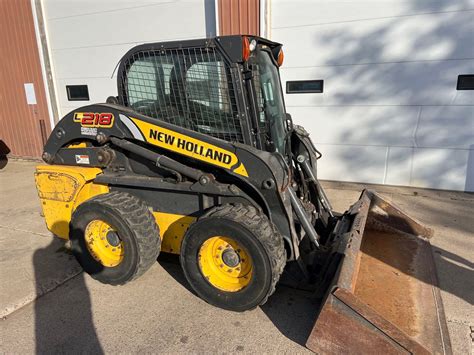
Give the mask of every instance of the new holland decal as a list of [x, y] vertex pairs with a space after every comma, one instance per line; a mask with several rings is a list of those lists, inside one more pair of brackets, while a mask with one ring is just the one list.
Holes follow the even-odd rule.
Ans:
[[[243, 176], [249, 176], [243, 164], [239, 162], [237, 157], [234, 153], [227, 150], [180, 133], [134, 118], [130, 117], [142, 133], [146, 141], [152, 144], [205, 162], [232, 170], [233, 172]], [[231, 169], [236, 166], [234, 170]]]

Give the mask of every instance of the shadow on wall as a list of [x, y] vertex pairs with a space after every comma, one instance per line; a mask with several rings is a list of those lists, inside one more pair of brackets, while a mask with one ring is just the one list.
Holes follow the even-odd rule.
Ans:
[[8, 163], [8, 159], [7, 155], [11, 152], [9, 148], [4, 141], [0, 139], [0, 170], [4, 168]]
[[[474, 191], [473, 155], [474, 133], [474, 91], [456, 91], [457, 75], [472, 72], [474, 63], [474, 46], [469, 47], [474, 34], [472, 4], [468, 1], [458, 1], [454, 4], [448, 1], [430, 2], [417, 0], [403, 3], [402, 15], [388, 16], [390, 11], [382, 13], [376, 19], [360, 21], [356, 20], [324, 26], [313, 36], [315, 48], [323, 48], [322, 63], [314, 64], [323, 68], [314, 68], [314, 73], [322, 73], [326, 78], [327, 97], [319, 97], [311, 104], [323, 113], [330, 107], [333, 117], [346, 123], [328, 123], [337, 126], [331, 137], [323, 130], [313, 132], [316, 143], [330, 143], [333, 151], [326, 154], [344, 166], [335, 168], [322, 168], [331, 171], [330, 179], [364, 181], [376, 183]], [[329, 160], [322, 160], [322, 165], [334, 163]], [[310, 59], [305, 59], [304, 64], [310, 66]], [[367, 169], [378, 169], [375, 174]]]
[[40, 298], [34, 303], [35, 311], [35, 328], [36, 354], [57, 353], [79, 353], [104, 354], [98, 338], [93, 320], [90, 295], [84, 279], [83, 272], [73, 278], [73, 282], [66, 282], [61, 287], [61, 292], [50, 292], [41, 297], [44, 293], [43, 288], [51, 289], [51, 285], [46, 284], [53, 281], [51, 275], [51, 255], [61, 253], [64, 257], [71, 256], [70, 251], [65, 246], [65, 241], [55, 236], [48, 246], [34, 252], [33, 261], [37, 294]]

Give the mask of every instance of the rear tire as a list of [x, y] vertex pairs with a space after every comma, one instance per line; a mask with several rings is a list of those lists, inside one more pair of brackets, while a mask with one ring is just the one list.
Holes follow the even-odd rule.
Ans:
[[81, 204], [75, 211], [72, 217], [70, 227], [70, 236], [72, 252], [85, 271], [95, 279], [103, 283], [114, 285], [124, 284], [140, 276], [156, 262], [160, 249], [161, 241], [158, 227], [152, 214], [144, 202], [132, 195], [120, 192], [113, 192], [96, 196]]
[[252, 206], [236, 205], [225, 205], [213, 208], [190, 227], [183, 238], [180, 259], [183, 270], [187, 280], [198, 295], [207, 302], [215, 306], [229, 310], [242, 312], [254, 308], [265, 303], [274, 290], [285, 265], [286, 255], [283, 238], [265, 215]]

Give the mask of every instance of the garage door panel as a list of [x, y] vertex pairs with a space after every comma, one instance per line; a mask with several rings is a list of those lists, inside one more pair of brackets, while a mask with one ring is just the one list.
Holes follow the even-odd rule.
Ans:
[[276, 29], [272, 29], [272, 38], [284, 44], [285, 52], [285, 65], [289, 67], [304, 67], [320, 65], [340, 65], [360, 63], [372, 63], [426, 60], [474, 58], [474, 46], [464, 45], [474, 37], [474, 30], [473, 11], [450, 13], [440, 13], [418, 16], [410, 16], [399, 18], [385, 18], [374, 20], [338, 23], [323, 25]]
[[344, 145], [318, 144], [318, 149], [322, 152], [323, 156], [318, 165], [318, 177], [322, 179], [328, 180], [349, 181], [353, 182], [362, 181], [369, 183], [383, 184], [383, 180], [387, 147], [372, 147], [352, 145]]
[[391, 17], [445, 11], [456, 11], [468, 9], [474, 7], [474, 0], [448, 0], [426, 1], [400, 1], [396, 0], [372, 1], [347, 1], [341, 2], [322, 0], [300, 0], [296, 1], [292, 0], [278, 0], [272, 2], [272, 21], [276, 28], [342, 22]]
[[310, 133], [313, 140], [318, 143], [330, 144], [377, 145], [413, 146], [414, 138], [420, 107], [366, 106], [332, 106], [330, 107], [288, 107], [288, 111], [292, 116], [294, 122], [304, 126]]
[[414, 148], [400, 147], [394, 147], [392, 146], [388, 148], [387, 156], [386, 171], [385, 175], [384, 184], [394, 185], [409, 186], [411, 183], [411, 178], [413, 166], [413, 160]]
[[166, 3], [174, 2], [177, 0], [140, 0], [136, 1], [132, 0], [103, 0], [99, 1], [95, 0], [67, 1], [63, 0], [44, 0], [45, 14], [47, 19], [50, 20], [96, 13], [100, 13], [104, 14], [109, 12], [124, 11], [131, 8], [144, 7], [150, 7], [159, 6]]
[[[73, 78], [96, 78], [101, 77], [106, 78], [110, 78], [117, 64], [125, 53], [135, 45], [133, 44], [107, 46], [106, 48], [100, 47], [82, 48], [61, 50], [53, 51], [56, 78], [60, 79]], [[115, 71], [114, 75], [118, 74]]]
[[160, 40], [173, 40], [185, 38], [194, 38], [204, 36], [206, 32], [204, 17], [204, 6], [199, 2], [187, 2], [165, 4], [150, 11], [147, 7], [140, 7], [123, 11], [109, 12], [106, 17], [101, 13], [80, 16], [49, 21], [48, 30], [50, 37], [52, 50], [68, 48], [103, 46], [119, 44], [135, 43], [139, 38], [144, 42], [152, 42]]
[[304, 125], [318, 145], [326, 154], [320, 165], [320, 177], [329, 179], [463, 190], [474, 189], [474, 160], [472, 152], [474, 145], [474, 128], [473, 123], [474, 91], [456, 91], [458, 75], [474, 73], [474, 20], [474, 0], [448, 0], [417, 2], [402, 2], [393, 0], [332, 2], [323, 0], [305, 1], [275, 1], [271, 2], [271, 38], [284, 44], [285, 62], [281, 70], [282, 83], [293, 80], [324, 80], [324, 92], [309, 94], [285, 94], [286, 109], [292, 114], [295, 123]]
[[282, 68], [281, 73], [283, 84], [289, 80], [301, 80], [324, 79], [324, 94], [294, 94], [286, 95], [285, 99], [288, 106], [352, 105], [449, 105], [454, 103], [461, 105], [472, 105], [472, 95], [462, 96], [456, 90], [457, 78], [459, 74], [468, 73], [473, 64], [474, 60], [463, 60], [380, 64], [303, 68]]
[[468, 149], [474, 142], [474, 106], [439, 106], [437, 107], [423, 107], [421, 113], [419, 126], [417, 130], [416, 137], [417, 147], [433, 147], [456, 148], [461, 148]]
[[467, 164], [469, 160], [469, 155], [474, 153], [472, 150], [446, 149], [430, 149], [423, 148], [414, 150], [412, 179], [411, 180], [411, 185], [427, 188], [431, 188], [453, 190], [465, 190], [469, 176], [473, 177], [473, 174], [468, 174], [466, 169], [474, 169], [474, 167]]

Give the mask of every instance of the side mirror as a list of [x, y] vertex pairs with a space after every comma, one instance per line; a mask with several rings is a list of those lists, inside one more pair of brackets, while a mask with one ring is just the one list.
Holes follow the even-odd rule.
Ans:
[[285, 119], [286, 123], [287, 129], [290, 133], [291, 132], [294, 130], [294, 127], [291, 115], [288, 113], [286, 113], [286, 121]]

